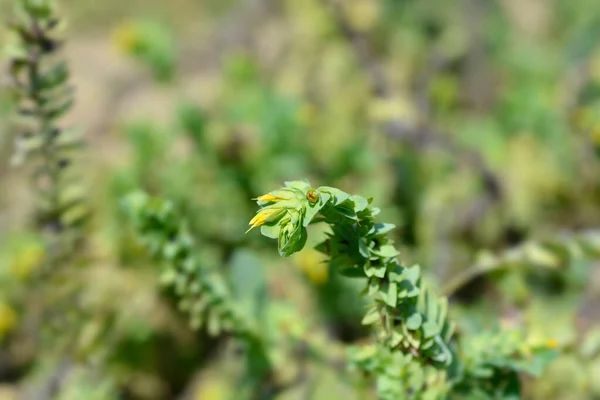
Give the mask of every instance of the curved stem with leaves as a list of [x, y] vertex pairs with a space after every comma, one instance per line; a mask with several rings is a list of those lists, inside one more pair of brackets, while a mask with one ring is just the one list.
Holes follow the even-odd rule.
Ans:
[[20, 132], [17, 137], [13, 162], [18, 165], [29, 159], [35, 163], [33, 178], [39, 201], [37, 224], [48, 238], [47, 273], [53, 273], [72, 256], [81, 237], [78, 229], [86, 214], [80, 188], [74, 184], [68, 170], [73, 160], [68, 151], [80, 146], [80, 140], [73, 131], [61, 128], [59, 121], [71, 108], [73, 103], [72, 89], [68, 82], [69, 74], [67, 62], [58, 58], [61, 43], [57, 37], [57, 32], [61, 26], [61, 20], [57, 17], [54, 3], [50, 1], [19, 0], [15, 4], [16, 19], [8, 25], [15, 39], [7, 51], [10, 55], [10, 73], [12, 90], [18, 109]]
[[307, 242], [307, 228], [310, 223], [326, 222], [331, 228], [328, 238], [316, 248], [329, 256], [329, 264], [345, 276], [365, 279], [366, 286], [362, 293], [371, 299], [371, 307], [362, 320], [364, 324], [374, 325], [378, 343], [351, 349], [350, 364], [367, 376], [376, 378], [378, 395], [384, 399], [409, 398], [437, 399], [476, 393], [484, 398], [494, 398], [499, 393], [514, 395], [518, 372], [538, 373], [553, 354], [548, 347], [524, 344], [521, 335], [489, 332], [467, 335], [459, 341], [453, 338], [454, 325], [447, 319], [448, 303], [446, 297], [438, 297], [423, 284], [418, 266], [405, 266], [397, 261], [398, 252], [388, 234], [394, 225], [375, 222], [375, 217], [381, 210], [371, 205], [372, 200], [330, 187], [312, 188], [307, 181], [285, 182], [286, 186], [256, 198], [260, 209], [250, 222], [251, 228], [260, 227], [262, 235], [278, 240], [279, 253], [285, 257], [301, 250]]
[[377, 326], [380, 341], [392, 349], [398, 349], [410, 354], [424, 364], [447, 367], [452, 363], [453, 355], [449, 345], [454, 326], [447, 320], [447, 299], [435, 296], [422, 282], [419, 266], [403, 266], [397, 260], [398, 253], [387, 233], [395, 226], [376, 222], [375, 217], [381, 210], [370, 205], [372, 200], [359, 196], [352, 196], [338, 189], [330, 187], [313, 188], [305, 181], [286, 182], [285, 187], [261, 196], [256, 200], [261, 208], [251, 222], [252, 228], [260, 226], [264, 236], [278, 239], [280, 255], [288, 256], [302, 249], [306, 242], [308, 225], [315, 222], [325, 222], [330, 225], [332, 232], [327, 240], [316, 247], [328, 256], [332, 265], [344, 275], [350, 277], [366, 278], [367, 284], [364, 291], [372, 300], [372, 304], [362, 323]]

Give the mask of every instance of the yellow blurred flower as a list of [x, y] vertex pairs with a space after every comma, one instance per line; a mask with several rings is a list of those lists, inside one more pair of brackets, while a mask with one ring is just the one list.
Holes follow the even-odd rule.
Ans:
[[112, 44], [119, 52], [127, 54], [132, 52], [138, 45], [140, 41], [140, 35], [139, 30], [136, 24], [130, 21], [125, 21], [118, 25], [112, 33], [112, 37], [111, 40]]
[[345, 3], [345, 13], [351, 27], [359, 31], [365, 32], [375, 27], [379, 20], [380, 12], [378, 2], [374, 0], [353, 0]]
[[593, 120], [593, 114], [592, 110], [588, 107], [584, 107], [582, 106], [575, 109], [571, 115], [571, 122], [575, 127], [576, 129], [583, 130], [588, 129]]
[[312, 126], [316, 122], [318, 115], [318, 110], [313, 104], [307, 103], [301, 106], [298, 111], [298, 118], [300, 122], [308, 126]]
[[0, 400], [16, 400], [20, 398], [16, 385], [6, 384], [0, 384]]
[[594, 143], [595, 144], [600, 146], [600, 123], [594, 126], [591, 131], [591, 138]]
[[410, 124], [416, 122], [416, 112], [413, 104], [404, 98], [385, 99], [379, 98], [375, 98], [370, 103], [368, 112], [371, 120], [376, 123], [384, 123], [393, 120], [398, 120], [405, 121]]
[[17, 320], [16, 314], [12, 307], [8, 304], [1, 300], [0, 301], [0, 338], [4, 336], [4, 335], [12, 330], [16, 324]]
[[227, 383], [215, 377], [211, 377], [211, 379], [205, 379], [201, 385], [197, 389], [194, 394], [194, 398], [198, 400], [224, 400], [230, 398], [231, 393], [228, 387]]
[[10, 269], [13, 276], [21, 279], [25, 279], [29, 277], [33, 271], [39, 267], [43, 261], [45, 254], [44, 246], [38, 242], [29, 242], [31, 243], [24, 244], [15, 254], [10, 265]]
[[329, 269], [325, 255], [313, 249], [307, 249], [297, 254], [294, 261], [297, 267], [303, 271], [311, 282], [317, 285], [321, 285], [328, 281], [329, 273]]

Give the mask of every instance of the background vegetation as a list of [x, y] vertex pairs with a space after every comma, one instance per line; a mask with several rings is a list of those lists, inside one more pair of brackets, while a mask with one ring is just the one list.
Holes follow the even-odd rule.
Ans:
[[[70, 173], [78, 178], [59, 185], [63, 207], [58, 219], [47, 219], [41, 192], [31, 182], [36, 166], [18, 145], [23, 132], [14, 117], [19, 107], [8, 89], [0, 95], [0, 399], [114, 399], [369, 398], [373, 381], [348, 368], [345, 345], [371, 343], [370, 331], [361, 322], [366, 305], [359, 295], [362, 283], [336, 275], [311, 246], [289, 258], [279, 258], [274, 243], [256, 233], [244, 234], [257, 207], [251, 199], [281, 186], [283, 181], [307, 178], [315, 186], [327, 185], [375, 199], [380, 221], [395, 223], [392, 234], [405, 264], [419, 263], [428, 286], [450, 298], [450, 315], [475, 354], [490, 353], [503, 368], [506, 357], [541, 346], [557, 353], [538, 378], [520, 375], [524, 399], [600, 399], [600, 275], [597, 268], [600, 245], [600, 30], [600, 4], [595, 0], [454, 0], [332, 0], [82, 1], [62, 0], [57, 13], [69, 22], [57, 35], [67, 40], [61, 50], [70, 67], [75, 103], [58, 125], [80, 129], [87, 146], [69, 152]], [[207, 324], [196, 330], [190, 314], [179, 310], [180, 294], [169, 285], [171, 269], [148, 255], [123, 200], [139, 189], [169, 199], [175, 214], [185, 219], [197, 261], [231, 293], [241, 317], [260, 323], [260, 336], [273, 345], [266, 351], [273, 368], [266, 379], [262, 368], [230, 334]], [[48, 245], [49, 220], [68, 226], [68, 261], [55, 261]], [[13, 38], [5, 26], [0, 34], [8, 66]], [[310, 245], [322, 241], [325, 227], [311, 227]], [[12, 16], [12, 1], [0, 0], [0, 16]]]

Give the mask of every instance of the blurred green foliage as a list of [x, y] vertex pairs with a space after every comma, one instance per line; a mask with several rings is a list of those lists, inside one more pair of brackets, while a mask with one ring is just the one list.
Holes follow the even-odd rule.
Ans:
[[[373, 398], [376, 392], [394, 399], [421, 388], [425, 399], [449, 394], [448, 377], [431, 367], [414, 369], [410, 356], [375, 345], [369, 328], [360, 324], [368, 302], [359, 296], [365, 282], [340, 276], [313, 247], [327, 238], [328, 227], [311, 225], [305, 249], [281, 260], [268, 239], [244, 233], [256, 209], [251, 199], [280, 186], [282, 181], [303, 179], [371, 197], [381, 210], [380, 220], [399, 226], [388, 234], [396, 241], [402, 265], [420, 264], [427, 286], [450, 297], [449, 318], [455, 322], [463, 358], [462, 383], [453, 387], [455, 398], [575, 399], [600, 397], [599, 304], [597, 229], [600, 225], [600, 5], [596, 0], [550, 1], [319, 0], [170, 2], [77, 2], [62, 0], [57, 11], [71, 22], [64, 47], [78, 90], [70, 118], [58, 124], [70, 141], [71, 123], [85, 132], [89, 146], [72, 151], [80, 181], [68, 180], [65, 205], [85, 194], [86, 204], [76, 209], [75, 221], [91, 210], [88, 224], [80, 226], [85, 244], [69, 248], [68, 272], [51, 281], [38, 278], [48, 257], [47, 232], [39, 226], [39, 194], [30, 188], [30, 167], [9, 168], [16, 152], [10, 143], [24, 131], [11, 115], [21, 110], [6, 90], [0, 96], [0, 398], [116, 399]], [[212, 313], [228, 313], [225, 303], [212, 304], [201, 329], [190, 328], [185, 295], [204, 275], [217, 277], [237, 311], [252, 323], [262, 347], [231, 339], [237, 332], [209, 326]], [[169, 200], [148, 210], [169, 209], [165, 215], [133, 207], [133, 213], [148, 223], [140, 236], [122, 199], [140, 190]], [[168, 231], [195, 238], [181, 245], [193, 263], [165, 245]], [[40, 303], [50, 309], [51, 335], [41, 335]], [[69, 352], [55, 353], [62, 336], [69, 337]], [[10, 14], [12, 0], [0, 2], [2, 16]], [[186, 282], [164, 285], [172, 272]], [[152, 259], [144, 248], [148, 244], [163, 255]], [[4, 30], [0, 39], [14, 42]], [[3, 54], [15, 58], [14, 47]]]

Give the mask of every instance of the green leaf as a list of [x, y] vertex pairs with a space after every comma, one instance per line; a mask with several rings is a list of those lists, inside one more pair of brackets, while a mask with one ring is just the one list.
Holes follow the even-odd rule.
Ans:
[[423, 332], [424, 337], [429, 338], [434, 336], [438, 334], [439, 332], [439, 328], [436, 323], [435, 323], [431, 321], [426, 321], [422, 324], [421, 328]]
[[278, 239], [280, 227], [278, 223], [276, 223], [272, 225], [264, 225], [260, 227], [261, 231], [261, 234], [269, 238], [274, 239]]
[[264, 310], [267, 293], [266, 279], [261, 261], [251, 250], [239, 249], [233, 254], [228, 271], [228, 277], [231, 284], [232, 293], [235, 298], [240, 309], [251, 320], [258, 319]]
[[65, 84], [69, 77], [69, 72], [68, 67], [66, 62], [60, 62], [55, 65], [47, 71], [42, 74], [40, 81], [40, 89], [52, 89], [60, 85]]
[[403, 338], [403, 335], [395, 330], [393, 330], [391, 336], [389, 340], [389, 344], [391, 347], [395, 347], [399, 345]]
[[357, 220], [357, 218], [356, 214], [353, 209], [350, 209], [343, 206], [339, 206], [334, 208], [334, 211], [349, 219]]
[[395, 248], [393, 245], [386, 245], [382, 246], [378, 249], [373, 249], [372, 252], [377, 255], [384, 258], [392, 258], [396, 257], [400, 254]]
[[386, 265], [380, 265], [382, 266], [377, 266], [373, 267], [374, 273], [375, 276], [379, 278], [384, 278], [386, 273], [387, 269]]
[[377, 236], [386, 234], [392, 230], [396, 227], [394, 224], [384, 223], [375, 223], [373, 227], [369, 233], [370, 236]]
[[370, 278], [375, 274], [375, 267], [374, 267], [369, 263], [365, 263], [364, 266], [363, 265], [365, 275]]
[[317, 193], [319, 196], [319, 202], [321, 207], [325, 206], [331, 199], [333, 197], [328, 193], [324, 192], [322, 193]]
[[379, 290], [380, 286], [380, 283], [375, 279], [371, 279], [370, 283], [369, 281], [368, 291], [368, 295], [371, 296], [375, 295]]
[[183, 102], [178, 105], [176, 111], [177, 118], [181, 129], [185, 131], [185, 133], [189, 134], [194, 141], [197, 148], [200, 149], [204, 143], [205, 135], [205, 128], [207, 123], [207, 119], [203, 110], [196, 105], [190, 102]]
[[285, 187], [299, 190], [303, 192], [306, 192], [311, 189], [311, 186], [309, 182], [305, 180], [298, 180], [296, 181], [288, 181], [284, 182]]
[[348, 268], [340, 269], [339, 274], [342, 276], [350, 278], [363, 278], [365, 277], [365, 273], [362, 268], [356, 267], [352, 267]]
[[418, 283], [420, 276], [420, 266], [418, 265], [413, 265], [415, 266], [405, 268], [404, 273], [403, 271], [402, 277], [410, 282], [414, 285]]
[[45, 108], [44, 112], [45, 112], [47, 118], [51, 119], [55, 119], [59, 118], [68, 112], [71, 108], [73, 104], [73, 99], [70, 98], [57, 105], [53, 105]]
[[380, 320], [380, 314], [378, 309], [376, 308], [372, 308], [363, 318], [361, 322], [362, 325], [369, 325], [374, 323]]
[[387, 304], [391, 307], [396, 307], [398, 299], [398, 297], [397, 284], [394, 282], [390, 282], [389, 284], [387, 298]]
[[347, 200], [350, 196], [349, 194], [340, 190], [336, 188], [325, 186], [323, 186], [317, 189], [317, 193], [318, 193], [322, 192], [330, 194], [332, 197], [332, 205], [336, 206], [342, 203]]
[[406, 328], [413, 331], [419, 329], [423, 321], [421, 314], [417, 312], [415, 312], [405, 320]]
[[306, 227], [311, 223], [316, 214], [323, 208], [326, 203], [319, 202], [312, 204], [311, 203], [307, 201], [308, 205], [306, 208], [306, 213], [304, 217], [303, 226]]
[[366, 240], [361, 238], [358, 242], [359, 252], [363, 257], [368, 258], [370, 257], [370, 250], [366, 242]]
[[358, 213], [362, 211], [368, 207], [368, 201], [364, 197], [356, 195], [355, 195], [351, 197], [354, 201], [354, 211]]

